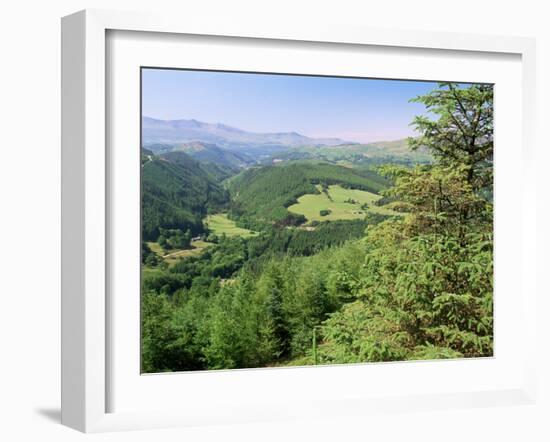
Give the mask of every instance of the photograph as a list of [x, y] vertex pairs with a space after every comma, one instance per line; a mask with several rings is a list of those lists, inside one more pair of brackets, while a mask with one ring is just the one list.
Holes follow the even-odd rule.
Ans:
[[141, 67], [140, 157], [141, 177], [141, 374], [206, 370], [267, 368], [493, 357], [493, 84], [299, 74]]

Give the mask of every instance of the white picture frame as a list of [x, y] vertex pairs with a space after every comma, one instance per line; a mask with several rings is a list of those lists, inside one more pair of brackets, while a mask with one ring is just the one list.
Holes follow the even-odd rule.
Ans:
[[[86, 10], [63, 18], [62, 25], [62, 351], [62, 423], [84, 432], [194, 425], [205, 425], [218, 422], [245, 422], [343, 414], [360, 415], [376, 409], [391, 411], [433, 408], [443, 408], [532, 403], [536, 394], [534, 347], [536, 304], [536, 292], [533, 261], [535, 254], [535, 195], [521, 190], [522, 217], [520, 266], [522, 270], [521, 291], [521, 307], [523, 314], [519, 320], [524, 330], [525, 347], [519, 362], [522, 367], [521, 380], [502, 387], [450, 393], [443, 390], [414, 394], [328, 398], [308, 406], [298, 403], [255, 410], [253, 404], [236, 401], [234, 411], [225, 415], [199, 408], [192, 415], [184, 409], [110, 411], [108, 396], [112, 388], [109, 375], [113, 358], [108, 338], [108, 327], [112, 320], [107, 290], [109, 285], [108, 254], [111, 231], [108, 226], [112, 200], [109, 194], [109, 160], [106, 124], [109, 114], [108, 102], [109, 86], [106, 76], [107, 58], [107, 32], [154, 32], [162, 35], [231, 37], [302, 43], [335, 43], [342, 45], [446, 51], [476, 53], [480, 58], [485, 54], [510, 54], [521, 57], [521, 155], [524, 180], [522, 188], [534, 188], [534, 169], [535, 45], [533, 39], [408, 31], [393, 31], [314, 25], [297, 28], [282, 24], [268, 26], [246, 22], [211, 23], [188, 17], [168, 17], [95, 10]], [[263, 371], [258, 380], [269, 381], [270, 373]], [[171, 385], [170, 376], [164, 376], [163, 384]], [[391, 370], [400, 370], [396, 364]]]

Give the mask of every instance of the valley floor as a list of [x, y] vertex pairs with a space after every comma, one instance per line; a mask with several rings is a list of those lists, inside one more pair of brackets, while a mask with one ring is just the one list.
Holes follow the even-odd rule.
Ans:
[[248, 237], [257, 235], [258, 233], [250, 230], [238, 227], [234, 221], [228, 218], [227, 214], [220, 213], [210, 215], [206, 218], [205, 223], [209, 230], [213, 232], [216, 235], [220, 236], [225, 234], [226, 236], [231, 237], [235, 236]]

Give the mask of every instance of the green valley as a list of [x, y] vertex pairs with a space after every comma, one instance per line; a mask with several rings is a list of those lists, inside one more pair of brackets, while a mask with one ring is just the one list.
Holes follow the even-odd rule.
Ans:
[[411, 120], [417, 137], [377, 143], [353, 143], [337, 138], [312, 138], [293, 132], [249, 132], [225, 125], [194, 120], [161, 120], [144, 117], [141, 171], [141, 371], [147, 373], [263, 367], [481, 357], [493, 356], [493, 213], [492, 190], [492, 86], [442, 83], [417, 97], [405, 97], [425, 112]]

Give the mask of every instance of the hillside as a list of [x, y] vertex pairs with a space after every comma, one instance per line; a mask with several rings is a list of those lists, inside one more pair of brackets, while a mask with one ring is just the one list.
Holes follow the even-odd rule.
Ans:
[[276, 222], [286, 224], [297, 224], [305, 221], [303, 216], [290, 213], [286, 208], [297, 202], [297, 198], [303, 195], [319, 193], [315, 185], [328, 186], [334, 184], [339, 184], [344, 187], [353, 188], [367, 191], [377, 194], [389, 184], [385, 179], [373, 171], [354, 169], [324, 163], [304, 162], [294, 162], [286, 165], [257, 167], [243, 172], [229, 181], [229, 190], [232, 198], [231, 212], [233, 216], [242, 220], [252, 226], [255, 221], [267, 223]]
[[424, 148], [419, 149], [415, 151], [411, 150], [409, 146], [408, 139], [404, 139], [389, 141], [382, 141], [369, 143], [368, 146], [376, 148], [393, 157], [403, 157], [422, 162], [428, 162], [433, 160], [428, 150]]
[[254, 161], [245, 154], [233, 152], [221, 148], [216, 145], [202, 142], [191, 142], [174, 146], [173, 152], [184, 152], [198, 161], [203, 162], [210, 162], [221, 166], [239, 170], [237, 169], [245, 167], [250, 164]]
[[364, 219], [367, 214], [372, 214], [389, 216], [396, 215], [397, 213], [385, 207], [376, 204], [383, 196], [362, 190], [344, 188], [338, 185], [331, 185], [324, 189], [319, 185], [315, 186], [319, 192], [316, 194], [305, 194], [298, 198], [299, 201], [286, 209], [290, 212], [304, 215], [309, 222], [333, 221], [357, 219]]
[[194, 158], [190, 155], [181, 151], [174, 151], [161, 154], [158, 158], [186, 167], [193, 167], [198, 168], [208, 175], [216, 182], [218, 183], [229, 177], [237, 174], [241, 169], [235, 166], [207, 161], [202, 161]]
[[374, 143], [362, 144], [357, 143], [334, 146], [324, 146], [320, 147], [308, 146], [304, 146], [291, 149], [273, 154], [269, 161], [277, 160], [281, 161], [304, 160], [311, 159], [343, 164], [345, 163], [357, 165], [370, 165], [388, 163], [394, 163], [407, 165], [427, 163], [432, 161], [431, 156], [425, 151], [412, 151], [408, 145], [407, 139], [379, 142]]
[[154, 144], [179, 144], [197, 141], [213, 144], [223, 148], [234, 149], [254, 147], [258, 148], [267, 147], [279, 148], [304, 145], [335, 145], [345, 143], [342, 139], [330, 138], [317, 139], [308, 137], [295, 132], [265, 133], [255, 133], [218, 123], [207, 123], [194, 120], [161, 120], [143, 116], [142, 121], [142, 137], [143, 145], [147, 147]]
[[144, 239], [157, 239], [159, 232], [159, 228], [176, 228], [184, 230], [188, 229], [194, 234], [205, 231], [202, 220], [209, 210], [218, 210], [226, 205], [228, 198], [227, 193], [212, 174], [202, 168], [200, 164], [189, 156], [182, 152], [172, 153], [168, 158], [153, 156], [142, 166], [142, 233]]

